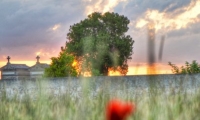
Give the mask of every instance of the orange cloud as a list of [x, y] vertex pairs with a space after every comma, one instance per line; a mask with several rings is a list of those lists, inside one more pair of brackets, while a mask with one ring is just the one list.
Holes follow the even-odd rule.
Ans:
[[97, 0], [94, 2], [91, 0], [82, 0], [87, 3], [89, 4], [86, 6], [86, 8], [85, 12], [88, 16], [88, 14], [92, 14], [90, 13], [97, 11], [95, 12], [100, 12], [104, 13], [109, 11], [112, 12], [115, 6], [116, 6], [121, 2], [125, 2], [128, 0]]

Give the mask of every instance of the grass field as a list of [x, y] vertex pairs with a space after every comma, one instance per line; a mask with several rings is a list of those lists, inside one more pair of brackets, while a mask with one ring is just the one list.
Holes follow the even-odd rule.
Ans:
[[105, 107], [109, 100], [117, 98], [123, 101], [131, 102], [136, 105], [136, 112], [129, 116], [128, 120], [200, 120], [200, 92], [196, 92], [193, 94], [188, 94], [180, 91], [174, 95], [173, 89], [170, 94], [164, 94], [160, 89], [153, 89], [149, 93], [145, 93], [138, 95], [140, 96], [128, 94], [126, 91], [122, 91], [124, 95], [122, 96], [117, 96], [108, 94], [103, 91], [99, 91], [98, 95], [94, 97], [90, 98], [90, 91], [85, 90], [81, 98], [74, 98], [72, 99], [68, 93], [58, 96], [54, 96], [48, 95], [41, 91], [39, 91], [35, 99], [33, 99], [28, 94], [21, 99], [19, 99], [17, 93], [16, 96], [11, 98], [6, 96], [6, 93], [2, 88], [0, 96], [0, 120], [105, 120]]

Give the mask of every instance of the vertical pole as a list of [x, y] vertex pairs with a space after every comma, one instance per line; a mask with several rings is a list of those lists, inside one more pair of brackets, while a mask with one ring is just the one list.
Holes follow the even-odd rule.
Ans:
[[148, 66], [147, 73], [150, 74], [156, 74], [155, 61], [155, 26], [153, 22], [149, 22], [147, 27], [148, 33], [148, 47], [147, 51], [148, 55], [147, 58], [148, 56]]

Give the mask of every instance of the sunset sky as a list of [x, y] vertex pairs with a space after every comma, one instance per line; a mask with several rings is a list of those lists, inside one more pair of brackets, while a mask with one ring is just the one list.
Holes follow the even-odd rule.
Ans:
[[[70, 25], [72, 25], [79, 22], [87, 17], [87, 15], [95, 11], [104, 13], [108, 11], [118, 13], [127, 17], [130, 21], [128, 34], [135, 40], [133, 51], [132, 60], [129, 61], [129, 70], [128, 75], [137, 74], [146, 74], [147, 58], [147, 29], [146, 25], [149, 21], [153, 21], [155, 23], [156, 33], [156, 61], [158, 73], [166, 74], [167, 73], [171, 73], [170, 67], [167, 65], [169, 61], [178, 65], [183, 65], [186, 61], [190, 62], [194, 60], [200, 61], [200, 0], [160, 0], [162, 1], [154, 0], [0, 0], [0, 67], [4, 66], [7, 62], [6, 58], [9, 54], [11, 58], [11, 63], [23, 63], [30, 66], [36, 63], [36, 55], [40, 55], [40, 61], [46, 63], [50, 63], [50, 58], [57, 56], [60, 51], [61, 46], [65, 46], [66, 38]], [[162, 61], [158, 61], [158, 52], [162, 35], [165, 35], [164, 47], [163, 52]]]

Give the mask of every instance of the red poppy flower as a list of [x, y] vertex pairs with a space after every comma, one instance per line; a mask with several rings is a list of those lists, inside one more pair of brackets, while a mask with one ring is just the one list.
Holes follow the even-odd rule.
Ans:
[[107, 120], [126, 120], [127, 116], [134, 112], [135, 112], [135, 105], [132, 103], [127, 103], [117, 100], [113, 100], [109, 102], [106, 109], [106, 116]]

